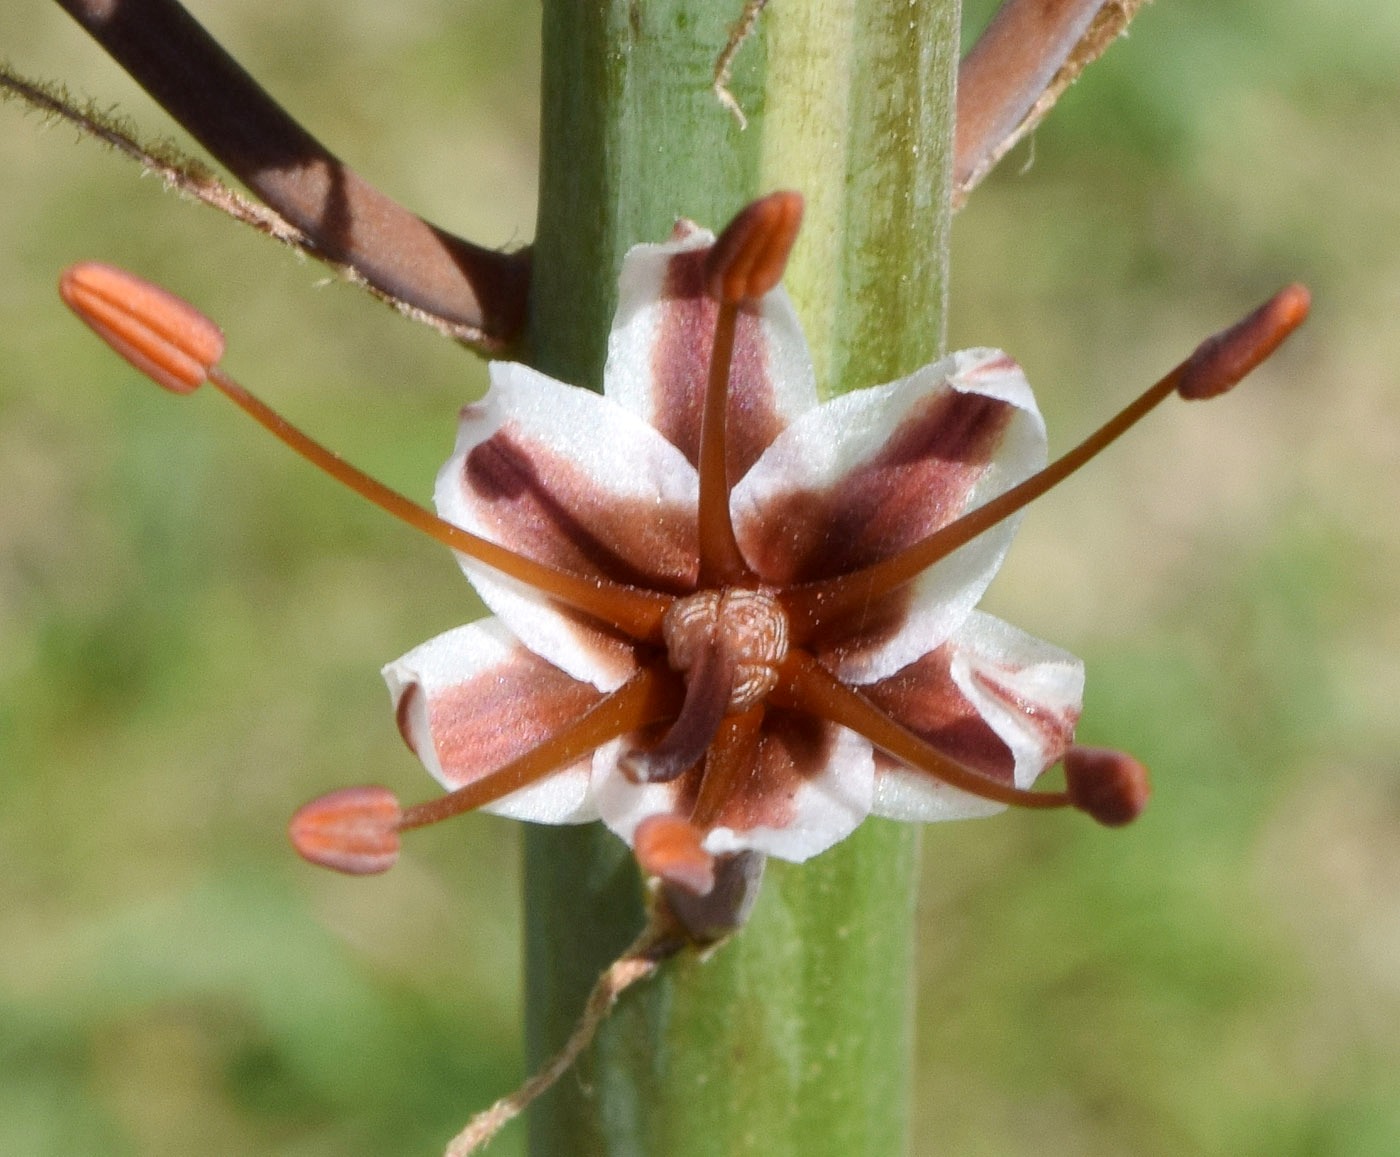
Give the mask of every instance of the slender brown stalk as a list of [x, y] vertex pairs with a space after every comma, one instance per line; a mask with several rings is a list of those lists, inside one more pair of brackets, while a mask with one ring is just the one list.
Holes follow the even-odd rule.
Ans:
[[657, 721], [676, 709], [674, 685], [658, 676], [653, 670], [644, 669], [585, 713], [564, 730], [539, 744], [511, 763], [455, 791], [405, 809], [399, 824], [400, 831], [425, 826], [487, 805], [566, 766], [613, 739]]
[[805, 640], [816, 625], [892, 592], [1053, 488], [1107, 448], [1165, 400], [1178, 392], [1190, 401], [1215, 397], [1231, 388], [1269, 357], [1308, 317], [1311, 296], [1305, 286], [1294, 283], [1283, 288], [1246, 317], [1202, 342], [1195, 351], [1079, 444], [1036, 473], [908, 547], [865, 568], [783, 593], [795, 640]]
[[730, 374], [738, 306], [726, 303], [721, 305], [717, 320], [702, 421], [699, 463], [699, 493], [698, 516], [700, 579], [702, 585], [716, 585], [733, 581], [747, 571], [736, 541], [729, 505], [730, 491], [728, 474], [726, 429]]
[[559, 602], [590, 615], [639, 639], [659, 634], [661, 620], [671, 600], [659, 593], [560, 570], [519, 554], [442, 519], [354, 467], [301, 431], [215, 366], [209, 370], [209, 382], [289, 448], [383, 510], [447, 546], [532, 587]]
[[845, 726], [905, 763], [951, 786], [991, 801], [1027, 808], [1060, 808], [1070, 806], [1070, 799], [1064, 792], [1026, 791], [953, 761], [874, 706], [857, 691], [841, 683], [815, 660], [799, 651], [793, 651], [785, 665], [782, 699], [775, 693], [774, 701], [790, 700], [798, 708]]

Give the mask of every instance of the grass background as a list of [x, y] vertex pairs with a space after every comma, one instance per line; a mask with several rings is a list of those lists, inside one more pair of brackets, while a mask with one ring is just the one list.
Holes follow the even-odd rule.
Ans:
[[[1004, 345], [1027, 366], [1059, 448], [1067, 447], [1202, 337], [1293, 277], [1313, 285], [1317, 314], [1304, 332], [1244, 389], [1207, 407], [1174, 405], [1034, 509], [988, 602], [992, 609], [1086, 657], [1090, 675], [1083, 739], [1130, 748], [1155, 769], [1158, 795], [1136, 827], [1109, 834], [1073, 816], [1016, 815], [929, 830], [925, 839], [916, 1154], [1369, 1154], [1400, 1151], [1400, 594], [1400, 332], [1400, 7], [1360, 0], [1341, 15], [1325, 0], [1158, 0], [958, 218], [952, 343]], [[211, 395], [177, 401], [143, 385], [69, 318], [51, 288], [60, 267], [83, 256], [118, 261], [169, 284], [226, 324], [232, 370], [361, 466], [421, 499], [453, 439], [452, 413], [485, 382], [479, 363], [275, 247], [173, 197], [114, 157], [7, 105], [0, 119], [0, 933], [0, 1152], [27, 1155], [424, 1154], [519, 1077], [516, 834], [510, 823], [479, 816], [415, 836], [401, 865], [382, 879], [351, 881], [303, 867], [280, 834], [292, 808], [331, 786], [379, 780], [416, 799], [432, 789], [394, 734], [377, 666], [477, 612], [451, 559], [314, 476]], [[438, 222], [488, 244], [524, 243], [532, 233], [538, 11], [508, 0], [307, 3], [213, 0], [191, 6], [287, 106], [378, 185]], [[54, 78], [171, 136], [168, 122], [52, 4], [18, 0], [0, 9], [0, 48], [22, 72]], [[992, 5], [968, 4], [971, 29]]]

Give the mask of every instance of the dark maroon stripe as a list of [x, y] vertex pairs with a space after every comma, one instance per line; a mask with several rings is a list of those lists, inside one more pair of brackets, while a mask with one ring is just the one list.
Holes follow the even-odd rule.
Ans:
[[463, 468], [463, 481], [492, 537], [528, 557], [578, 573], [603, 576], [613, 581], [673, 593], [693, 591], [697, 570], [695, 511], [676, 506], [660, 507], [651, 502], [618, 500], [566, 457], [521, 440], [508, 425], [468, 453]]
[[1027, 728], [1037, 733], [1042, 747], [1047, 753], [1047, 766], [1057, 761], [1071, 745], [1080, 712], [1074, 708], [1058, 712], [1018, 694], [1014, 689], [983, 672], [973, 670], [972, 678], [982, 689], [1020, 717]]
[[[662, 322], [652, 360], [655, 427], [695, 465], [698, 461], [701, 417], [710, 364], [718, 306], [703, 290], [703, 264], [708, 250], [691, 250], [671, 257], [661, 289]], [[777, 409], [762, 322], [757, 313], [745, 309], [738, 318], [730, 380], [728, 415], [728, 472], [731, 486], [742, 477], [784, 426]]]
[[758, 526], [745, 528], [743, 546], [746, 557], [766, 581], [779, 583], [815, 581], [844, 574], [883, 559], [952, 521], [964, 511], [970, 492], [984, 473], [1016, 409], [999, 400], [949, 390], [929, 398], [912, 410], [877, 455], [825, 489], [792, 492], [769, 503]]
[[1013, 781], [1014, 759], [1010, 750], [953, 681], [950, 669], [953, 649], [946, 644], [884, 680], [861, 689], [873, 704], [945, 755], [990, 777], [1008, 783]]

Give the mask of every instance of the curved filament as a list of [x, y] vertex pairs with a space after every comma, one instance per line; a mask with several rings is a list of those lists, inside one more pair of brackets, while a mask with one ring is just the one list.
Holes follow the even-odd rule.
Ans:
[[382, 509], [447, 546], [524, 583], [566, 605], [589, 614], [637, 638], [647, 638], [658, 632], [661, 619], [672, 599], [662, 594], [558, 570], [519, 554], [443, 520], [354, 467], [297, 428], [216, 367], [208, 375], [212, 384], [291, 449]]
[[1201, 343], [1193, 353], [1072, 450], [1027, 479], [910, 546], [874, 564], [842, 576], [809, 584], [785, 595], [784, 602], [792, 620], [795, 637], [805, 639], [823, 621], [838, 618], [915, 580], [920, 574], [1050, 490], [1114, 442], [1174, 392], [1191, 399], [1212, 397], [1230, 388], [1265, 360], [1306, 318], [1310, 302], [1305, 287], [1290, 284], [1245, 318]]
[[699, 538], [699, 582], [702, 587], [721, 585], [743, 576], [748, 571], [738, 547], [731, 518], [727, 453], [727, 415], [730, 377], [738, 310], [737, 304], [721, 303], [718, 312], [702, 419], [698, 468], [699, 478], [698, 526]]
[[719, 647], [708, 647], [701, 650], [687, 674], [683, 704], [671, 727], [655, 746], [648, 750], [631, 753], [624, 760], [627, 770], [643, 782], [653, 783], [673, 781], [703, 759], [725, 715], [734, 679], [734, 664]]
[[782, 688], [794, 706], [847, 727], [899, 760], [959, 790], [997, 803], [1030, 808], [1060, 808], [1072, 804], [1065, 792], [1030, 792], [990, 777], [953, 760], [879, 710], [855, 690], [843, 684], [810, 656], [793, 650], [784, 666]]
[[645, 668], [617, 690], [612, 692], [563, 730], [502, 767], [446, 795], [405, 809], [398, 828], [402, 831], [424, 826], [485, 806], [538, 781], [619, 736], [660, 721], [677, 709], [672, 682]]
[[761, 727], [765, 712], [762, 704], [724, 719], [706, 757], [699, 793], [689, 819], [694, 826], [703, 831], [712, 827], [720, 820], [726, 806], [742, 789], [743, 781], [755, 764]]

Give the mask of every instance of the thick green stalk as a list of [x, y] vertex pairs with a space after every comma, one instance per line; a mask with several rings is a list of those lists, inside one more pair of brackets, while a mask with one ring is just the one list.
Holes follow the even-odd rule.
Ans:
[[[621, 257], [635, 242], [662, 240], [678, 215], [719, 227], [754, 194], [793, 187], [808, 198], [808, 215], [786, 282], [804, 322], [823, 391], [831, 393], [883, 382], [934, 358], [941, 351], [947, 263], [947, 178], [957, 34], [957, 0], [773, 0], [737, 60], [732, 90], [751, 120], [744, 132], [711, 92], [713, 66], [743, 0], [545, 0], [541, 198], [529, 337], [534, 364], [563, 380], [598, 387]], [[626, 995], [577, 1070], [530, 1112], [533, 1157], [574, 1155], [892, 1155], [904, 1147], [909, 1089], [912, 941], [916, 832], [872, 820], [841, 845], [804, 866], [771, 863], [751, 924], [706, 959], [690, 953], [668, 963], [658, 978]], [[597, 975], [639, 930], [643, 919], [636, 870], [626, 849], [599, 825], [575, 829], [529, 828], [526, 839], [528, 1042], [534, 1065], [566, 1038]]]

